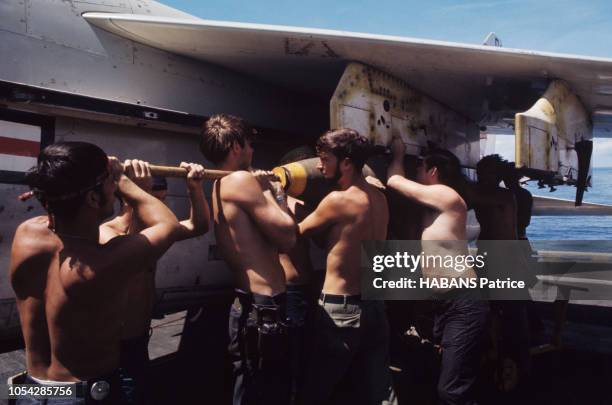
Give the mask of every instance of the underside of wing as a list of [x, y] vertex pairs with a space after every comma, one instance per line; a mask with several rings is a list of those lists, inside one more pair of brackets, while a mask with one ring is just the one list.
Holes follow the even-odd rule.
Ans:
[[612, 59], [586, 57], [408, 38], [327, 30], [201, 20], [105, 13], [84, 13], [84, 17], [92, 24], [126, 38], [171, 52], [215, 64], [262, 80], [308, 94], [330, 99], [347, 63], [353, 61], [372, 66], [404, 81], [416, 89], [472, 120], [486, 124], [513, 117], [514, 113], [528, 109], [546, 89], [552, 79], [562, 79], [567, 83], [592, 115], [595, 136], [612, 136]]

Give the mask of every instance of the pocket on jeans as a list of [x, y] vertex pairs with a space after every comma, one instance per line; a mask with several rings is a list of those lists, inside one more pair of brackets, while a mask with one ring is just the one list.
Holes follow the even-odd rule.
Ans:
[[346, 311], [334, 311], [329, 314], [332, 320], [337, 327], [342, 328], [359, 328], [361, 325], [361, 316], [362, 312], [360, 308], [356, 307], [350, 310]]

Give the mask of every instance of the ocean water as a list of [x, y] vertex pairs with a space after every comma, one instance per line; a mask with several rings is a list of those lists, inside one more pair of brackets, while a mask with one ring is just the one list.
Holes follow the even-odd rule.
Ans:
[[[569, 240], [576, 241], [599, 240], [612, 240], [612, 216], [533, 216], [530, 225], [527, 229], [527, 235], [530, 240]], [[584, 202], [598, 203], [612, 205], [612, 168], [593, 168], [592, 186], [584, 195]], [[575, 198], [576, 188], [571, 186], [558, 186], [556, 191], [550, 193], [548, 188], [538, 189], [537, 182], [529, 182], [527, 188], [533, 195], [574, 200]]]

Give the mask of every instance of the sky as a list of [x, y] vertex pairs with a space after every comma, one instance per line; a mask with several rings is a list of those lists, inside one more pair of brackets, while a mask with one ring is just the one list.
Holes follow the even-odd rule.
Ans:
[[[436, 40], [481, 44], [489, 32], [495, 32], [502, 42], [503, 47], [612, 58], [612, 1], [532, 0], [434, 1], [392, 0], [388, 1], [354, 0], [307, 0], [293, 1], [271, 0], [209, 0], [205, 1], [165, 0], [164, 4], [205, 19], [308, 27], [402, 36]], [[595, 139], [593, 162], [594, 167], [612, 167], [612, 139]], [[497, 136], [496, 151], [513, 161], [513, 136]]]

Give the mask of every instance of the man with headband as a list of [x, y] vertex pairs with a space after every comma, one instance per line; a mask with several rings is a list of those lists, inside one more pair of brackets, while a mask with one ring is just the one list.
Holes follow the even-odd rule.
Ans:
[[[118, 404], [127, 403], [122, 391], [119, 373], [119, 344], [125, 287], [129, 278], [151, 266], [171, 245], [177, 237], [179, 226], [175, 216], [164, 204], [135, 185], [128, 177], [148, 172], [148, 166], [143, 162], [126, 162], [126, 173], [117, 159], [109, 157], [97, 146], [82, 142], [61, 142], [46, 147], [39, 155], [37, 167], [27, 175], [34, 194], [48, 212], [48, 216], [36, 217], [26, 221], [17, 228], [11, 252], [10, 279], [16, 296], [26, 348], [27, 376], [25, 382], [31, 384], [58, 384], [77, 383], [87, 398], [62, 399], [62, 404], [83, 404], [95, 401], [100, 404]], [[142, 231], [136, 234], [116, 237], [106, 244], [100, 244], [100, 226], [112, 213], [116, 193], [133, 209], [135, 217], [143, 224]], [[38, 403], [34, 398], [27, 398], [24, 403]]]

